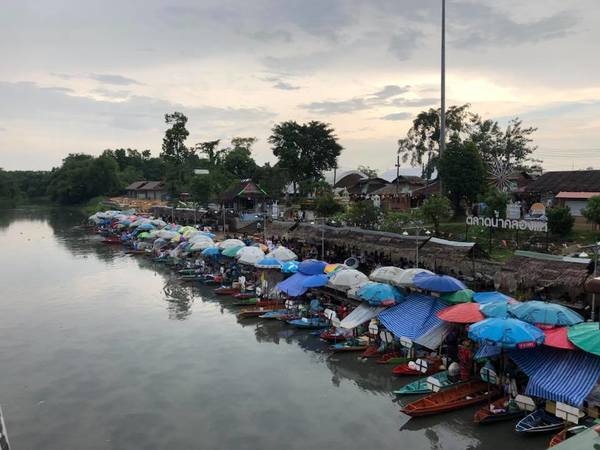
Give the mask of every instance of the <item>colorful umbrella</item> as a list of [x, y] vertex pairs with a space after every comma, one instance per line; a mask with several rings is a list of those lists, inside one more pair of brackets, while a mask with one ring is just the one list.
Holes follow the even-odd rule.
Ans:
[[205, 249], [200, 253], [204, 256], [215, 256], [220, 254], [220, 250], [216, 247], [210, 247]]
[[238, 239], [226, 239], [218, 244], [218, 247], [224, 250], [227, 249], [237, 247], [244, 247], [245, 243], [242, 241]]
[[[298, 272], [299, 264], [301, 264], [297, 261], [289, 261], [285, 262], [282, 262], [282, 264], [281, 271], [285, 273], [294, 273]], [[271, 258], [269, 255], [268, 253], [267, 258]]]
[[468, 324], [466, 323], [475, 323], [485, 319], [484, 315], [480, 312], [479, 305], [474, 303], [462, 303], [448, 307], [438, 312], [437, 317], [447, 322]]
[[334, 263], [332, 264], [327, 264], [327, 265], [323, 271], [327, 274], [341, 270], [348, 269], [350, 268], [344, 264], [338, 263]]
[[541, 344], [544, 340], [544, 333], [538, 328], [526, 322], [516, 319], [489, 318], [469, 326], [468, 337], [473, 340], [481, 343], [498, 345], [504, 348], [527, 348], [534, 347]]
[[447, 275], [439, 275], [422, 273], [416, 275], [413, 280], [413, 284], [417, 287], [426, 290], [438, 292], [454, 292], [466, 289], [466, 287], [462, 282], [455, 278]]
[[246, 247], [244, 246], [229, 246], [231, 247], [227, 247], [222, 251], [222, 255], [228, 257], [235, 257], [240, 250]]
[[280, 269], [282, 268], [282, 264], [278, 259], [266, 257], [259, 260], [255, 263], [255, 267], [263, 269]]
[[376, 269], [369, 275], [369, 279], [375, 282], [378, 282], [394, 284], [399, 280], [404, 270], [400, 268], [392, 266], [384, 266]]
[[408, 269], [404, 269], [402, 273], [397, 277], [393, 280], [392, 284], [399, 287], [406, 287], [413, 286], [413, 282], [416, 275], [424, 273], [433, 275], [433, 272], [425, 269], [417, 268], [410, 268]]
[[568, 336], [568, 327], [558, 327], [544, 330], [543, 331], [545, 335], [544, 345], [557, 348], [571, 350], [576, 350], [576, 347], [569, 341]]
[[460, 303], [467, 303], [472, 301], [474, 292], [469, 289], [465, 289], [450, 293], [445, 293], [440, 296], [441, 299], [447, 302], [455, 304]]
[[329, 280], [328, 276], [324, 274], [318, 274], [316, 275], [311, 275], [305, 278], [302, 283], [302, 287], [307, 288], [315, 288], [325, 286]]
[[504, 301], [497, 301], [483, 304], [475, 304], [479, 306], [479, 307], [482, 314], [489, 318], [507, 318], [509, 315], [509, 309], [508, 302]]
[[309, 259], [301, 262], [298, 269], [299, 272], [305, 275], [312, 275], [323, 274], [325, 268], [327, 264], [325, 262], [313, 259]]
[[252, 247], [243, 247], [239, 250], [235, 256], [241, 264], [253, 265], [257, 262], [265, 257], [264, 253], [259, 247], [255, 247], [251, 246]]
[[337, 290], [346, 291], [356, 286], [368, 281], [368, 277], [361, 272], [357, 270], [353, 269], [343, 270], [337, 271], [330, 275], [329, 282], [329, 286]]
[[506, 295], [496, 291], [490, 291], [486, 292], [474, 292], [473, 299], [475, 302], [483, 304], [498, 301], [508, 301], [513, 299]]
[[376, 305], [384, 303], [396, 303], [401, 301], [405, 298], [398, 289], [388, 284], [372, 282], [370, 282], [360, 288], [357, 293], [358, 297], [372, 305]]
[[147, 232], [143, 232], [138, 235], [138, 238], [143, 239], [145, 239], [149, 237], [150, 235], [151, 234]]
[[584, 321], [583, 317], [569, 308], [558, 304], [534, 300], [521, 303], [515, 306], [511, 307], [511, 314], [520, 319], [529, 323], [538, 324], [558, 326], [570, 326], [580, 323]]
[[568, 337], [569, 341], [579, 348], [587, 352], [600, 356], [600, 323], [596, 322], [585, 322], [569, 327], [568, 332]]
[[143, 223], [137, 227], [138, 230], [142, 230], [149, 231], [154, 229], [155, 227], [152, 223], [148, 222], [145, 222]]
[[269, 253], [267, 256], [277, 259], [280, 261], [285, 262], [290, 261], [297, 260], [297, 256], [294, 252], [283, 246], [279, 246]]

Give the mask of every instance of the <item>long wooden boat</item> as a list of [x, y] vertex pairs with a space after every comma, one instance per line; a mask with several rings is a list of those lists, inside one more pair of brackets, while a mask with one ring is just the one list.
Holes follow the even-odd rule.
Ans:
[[[429, 376], [426, 376], [408, 384], [397, 390], [393, 391], [394, 394], [399, 396], [404, 395], [412, 395], [427, 394], [432, 392], [432, 391], [428, 382]], [[459, 380], [454, 382], [449, 380], [447, 371], [443, 371], [438, 373], [431, 376], [437, 379], [441, 385], [441, 390], [452, 386], [460, 382]]]
[[362, 345], [355, 341], [350, 341], [344, 343], [334, 344], [329, 346], [329, 350], [334, 353], [343, 352], [350, 352], [363, 351], [369, 346], [363, 343]]
[[403, 356], [398, 352], [391, 352], [383, 355], [375, 362], [378, 364], [402, 364], [407, 363], [410, 359], [407, 357]]
[[134, 255], [142, 255], [146, 254], [146, 251], [144, 250], [138, 250], [130, 249], [125, 251], [125, 254]]
[[179, 276], [180, 275], [196, 275], [198, 274], [197, 269], [193, 268], [185, 268], [178, 271]]
[[180, 280], [186, 282], [199, 282], [203, 281], [204, 277], [203, 275], [199, 274], [195, 274], [191, 275], [183, 275], [179, 277]]
[[372, 345], [370, 347], [369, 345], [361, 355], [361, 357], [366, 358], [372, 358], [376, 357], [380, 355], [379, 348], [378, 346]]
[[259, 318], [264, 319], [278, 319], [282, 317], [286, 317], [289, 316], [289, 311], [286, 309], [279, 309], [281, 310], [276, 310], [268, 311], [263, 314], [259, 316]]
[[440, 358], [430, 358], [432, 359], [427, 359], [429, 364], [426, 372], [422, 372], [418, 370], [413, 369], [409, 367], [408, 363], [401, 364], [392, 369], [392, 373], [397, 376], [410, 376], [427, 375], [431, 375], [439, 372], [444, 369], [440, 369], [442, 362]]
[[234, 298], [241, 300], [247, 299], [251, 299], [256, 297], [256, 293], [253, 291], [247, 291], [243, 292], [239, 292], [233, 295]]
[[238, 293], [239, 293], [239, 288], [236, 288], [223, 286], [214, 290], [215, 295], [232, 295]]
[[474, 416], [474, 422], [481, 425], [510, 420], [525, 416], [525, 411], [517, 408], [510, 411], [509, 407], [510, 397], [503, 397], [490, 404], [479, 409]]
[[253, 306], [257, 307], [272, 306], [277, 306], [275, 305], [283, 306], [281, 301], [275, 300], [259, 300], [255, 298], [256, 299], [250, 299], [254, 301], [250, 301], [247, 300], [243, 301], [239, 301], [231, 303], [232, 306]]
[[320, 339], [321, 339], [328, 342], [340, 342], [344, 341], [350, 337], [348, 335], [339, 333], [335, 328], [332, 329], [328, 329], [324, 331], [322, 331], [319, 335]]
[[123, 245], [123, 241], [117, 236], [107, 236], [101, 241], [103, 244], [116, 245]]
[[276, 308], [275, 304], [274, 306], [270, 306], [258, 308], [243, 310], [238, 313], [238, 318], [254, 318], [259, 317], [269, 311], [276, 309]]
[[442, 413], [462, 408], [496, 398], [500, 393], [496, 390], [490, 390], [489, 385], [479, 380], [462, 383], [443, 391], [433, 393], [408, 404], [401, 409], [405, 414], [412, 416], [424, 416]]
[[315, 318], [304, 318], [292, 320], [287, 321], [287, 323], [297, 328], [308, 329], [313, 329], [326, 328], [330, 327], [330, 323], [326, 319], [314, 317]]
[[537, 433], [545, 433], [558, 430], [564, 426], [564, 421], [549, 413], [543, 409], [538, 409], [520, 420], [515, 427], [515, 431], [519, 433], [526, 433], [530, 434]]
[[552, 437], [549, 443], [549, 447], [553, 447], [563, 442], [569, 438], [585, 430], [589, 427], [585, 425], [578, 425], [572, 427], [563, 429]]

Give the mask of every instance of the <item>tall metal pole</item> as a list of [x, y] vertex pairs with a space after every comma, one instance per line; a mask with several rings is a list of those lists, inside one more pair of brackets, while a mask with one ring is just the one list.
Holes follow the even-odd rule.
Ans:
[[442, 0], [442, 18], [441, 41], [441, 100], [440, 123], [440, 131], [439, 156], [441, 157], [445, 150], [445, 132], [446, 122], [445, 89], [445, 4], [445, 0]]
[[[598, 254], [600, 250], [600, 242], [596, 244], [594, 255], [595, 259], [594, 264], [594, 272], [593, 277], [596, 278], [597, 274], [598, 258]], [[596, 295], [594, 292], [592, 295], [592, 305], [591, 318], [592, 322], [595, 321], [595, 315], [596, 299]]]
[[420, 228], [417, 228], [416, 233], [416, 266], [418, 269], [419, 265], [419, 242]]
[[323, 216], [322, 220], [321, 235], [321, 260], [324, 261], [324, 244], [325, 226], [325, 219]]

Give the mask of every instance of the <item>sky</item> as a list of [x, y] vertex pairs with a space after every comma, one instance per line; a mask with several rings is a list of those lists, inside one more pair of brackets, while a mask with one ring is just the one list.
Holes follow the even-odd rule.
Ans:
[[[51, 1], [3, 0], [0, 25], [0, 168], [45, 170], [58, 165], [69, 152], [98, 154], [107, 148], [149, 149], [158, 156], [166, 127], [163, 114], [179, 110], [188, 116], [189, 144], [218, 138], [226, 142], [235, 136], [258, 137], [253, 156], [260, 163], [274, 160], [267, 139], [274, 124], [287, 120], [305, 121], [316, 120], [331, 123], [344, 149], [338, 164], [345, 169], [365, 165], [383, 171], [395, 165], [397, 139], [404, 137], [418, 111], [439, 106], [441, 0], [137, 0], [121, 1], [55, 0]], [[447, 105], [470, 103], [473, 111], [504, 123], [516, 115], [527, 125], [539, 127], [535, 135], [536, 154], [546, 170], [600, 168], [600, 59], [598, 55], [600, 4], [597, 0], [503, 0], [447, 0]]]

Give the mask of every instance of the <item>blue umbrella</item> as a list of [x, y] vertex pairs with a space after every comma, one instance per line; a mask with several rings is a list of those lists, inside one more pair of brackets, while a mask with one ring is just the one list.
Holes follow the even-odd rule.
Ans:
[[311, 275], [306, 278], [302, 283], [302, 286], [306, 288], [313, 288], [325, 286], [328, 283], [329, 279], [327, 275], [321, 274], [317, 274], [319, 275]]
[[274, 258], [272, 258], [266, 257], [268, 258], [263, 258], [257, 261], [255, 265], [255, 267], [263, 269], [281, 269], [282, 267], [282, 263], [278, 260]]
[[583, 317], [574, 311], [562, 305], [541, 301], [534, 300], [521, 303], [510, 308], [511, 312], [514, 316], [524, 321], [531, 323], [538, 324], [562, 326], [570, 326], [580, 323], [584, 321]]
[[478, 303], [484, 304], [492, 302], [501, 301], [505, 301], [512, 300], [511, 297], [496, 291], [490, 291], [486, 292], [475, 292], [473, 296], [473, 300]]
[[491, 303], [480, 304], [480, 310], [482, 314], [489, 318], [507, 318], [509, 314], [509, 307], [507, 301], [496, 301]]
[[438, 292], [456, 292], [467, 288], [462, 282], [452, 276], [423, 273], [418, 273], [413, 279], [413, 283], [415, 286], [426, 290]]
[[312, 275], [323, 274], [325, 268], [327, 264], [321, 261], [313, 259], [309, 259], [301, 262], [299, 265], [298, 271], [305, 275]]
[[212, 238], [210, 239], [214, 239], [216, 236], [215, 234], [210, 232], [200, 231], [199, 233], [206, 236]]
[[287, 273], [294, 273], [298, 272], [299, 264], [301, 264], [297, 261], [287, 261], [282, 264], [281, 267], [282, 272]]
[[283, 292], [289, 296], [294, 297], [302, 295], [307, 291], [307, 288], [302, 285], [305, 279], [310, 277], [301, 273], [297, 273], [277, 284], [276, 287], [282, 292]]
[[145, 222], [137, 227], [137, 231], [138, 230], [150, 231], [155, 229], [155, 227], [152, 223], [148, 222]]
[[388, 284], [371, 282], [361, 287], [357, 292], [358, 297], [366, 301], [372, 305], [376, 305], [386, 301], [401, 302], [404, 298], [403, 294], [396, 288]]
[[204, 256], [214, 256], [219, 255], [219, 249], [216, 247], [210, 247], [205, 249], [200, 253]]
[[542, 330], [530, 324], [517, 319], [488, 318], [469, 327], [468, 337], [475, 341], [486, 344], [494, 344], [506, 348], [523, 348], [534, 347], [543, 343], [544, 339], [544, 334]]

